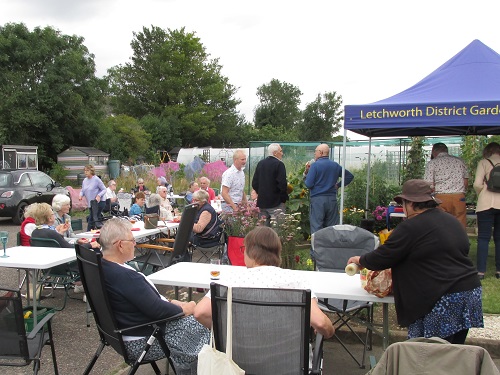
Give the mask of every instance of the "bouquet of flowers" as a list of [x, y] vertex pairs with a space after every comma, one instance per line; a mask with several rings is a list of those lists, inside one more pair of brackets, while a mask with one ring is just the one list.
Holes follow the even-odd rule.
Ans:
[[372, 211], [372, 215], [375, 221], [374, 231], [377, 233], [381, 230], [385, 229], [387, 226], [386, 222], [387, 212], [387, 207], [383, 206], [377, 206], [373, 212]]
[[260, 211], [255, 202], [250, 202], [246, 204], [238, 204], [238, 211], [225, 212], [221, 215], [224, 221], [224, 230], [227, 236], [243, 237], [254, 228], [265, 223], [265, 218], [261, 217]]

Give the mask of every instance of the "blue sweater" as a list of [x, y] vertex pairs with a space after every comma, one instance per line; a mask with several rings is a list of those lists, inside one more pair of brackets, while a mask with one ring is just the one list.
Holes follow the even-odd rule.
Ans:
[[[319, 158], [312, 164], [306, 177], [305, 184], [310, 190], [310, 197], [319, 196], [336, 196], [337, 192], [337, 185], [339, 180], [342, 176], [342, 167], [337, 163], [325, 156]], [[345, 178], [344, 185], [347, 186], [355, 177], [345, 168]]]
[[[102, 259], [102, 264], [105, 282], [111, 307], [113, 309], [117, 323], [120, 328], [129, 327], [172, 316], [182, 312], [182, 308], [169, 302], [162, 300], [158, 292], [145, 278], [142, 274], [133, 270], [124, 267], [118, 264]], [[149, 327], [144, 327], [126, 332], [126, 335], [137, 336], [145, 336], [151, 334], [153, 328]]]

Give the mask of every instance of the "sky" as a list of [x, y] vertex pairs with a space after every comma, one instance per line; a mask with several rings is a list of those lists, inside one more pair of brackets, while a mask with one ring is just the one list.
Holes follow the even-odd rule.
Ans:
[[83, 36], [85, 45], [95, 57], [96, 76], [103, 77], [109, 68], [130, 61], [133, 33], [152, 26], [173, 30], [185, 27], [186, 32], [195, 32], [212, 59], [217, 58], [222, 66], [222, 72], [237, 89], [236, 98], [242, 101], [238, 109], [251, 122], [255, 107], [259, 104], [256, 92], [258, 87], [275, 79], [295, 85], [302, 91], [301, 110], [320, 94], [333, 91], [342, 97], [343, 105], [371, 103], [394, 95], [417, 83], [477, 38], [495, 51], [500, 52], [500, 24], [498, 20], [499, 0], [431, 0], [410, 1], [400, 0], [307, 0], [140, 0], [0, 0], [0, 25], [12, 22], [26, 24], [28, 28], [51, 26], [64, 34]]

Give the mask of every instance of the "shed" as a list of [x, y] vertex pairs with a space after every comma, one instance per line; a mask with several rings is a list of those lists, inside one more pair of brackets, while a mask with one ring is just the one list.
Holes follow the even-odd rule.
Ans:
[[57, 157], [57, 162], [69, 171], [66, 179], [73, 180], [78, 180], [78, 175], [84, 173], [84, 166], [90, 164], [94, 166], [96, 171], [96, 175], [103, 177], [109, 175], [108, 166], [108, 162], [110, 154], [92, 147], [85, 147], [73, 146], [60, 153]]
[[31, 169], [38, 170], [38, 163], [37, 146], [13, 145], [2, 145], [1, 153], [0, 158], [0, 168], [5, 169]]

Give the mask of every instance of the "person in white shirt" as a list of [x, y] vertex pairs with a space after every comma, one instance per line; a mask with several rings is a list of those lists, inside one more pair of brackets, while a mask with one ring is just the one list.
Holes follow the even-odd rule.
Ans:
[[[105, 196], [105, 200], [110, 199], [110, 205], [109, 209], [112, 211], [118, 211], [119, 207], [119, 204], [118, 199], [116, 195], [116, 190], [117, 184], [115, 180], [110, 180], [108, 183], [108, 187], [107, 187]], [[107, 209], [108, 207], [104, 208]]]
[[246, 165], [247, 157], [243, 150], [236, 150], [233, 155], [233, 165], [223, 173], [221, 183], [221, 195], [224, 201], [222, 205], [222, 210], [226, 212], [230, 212], [238, 210], [237, 204], [245, 204], [247, 201], [246, 195], [244, 191], [245, 183], [244, 166]]

